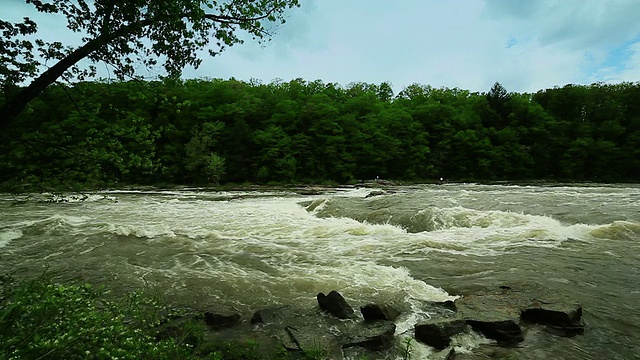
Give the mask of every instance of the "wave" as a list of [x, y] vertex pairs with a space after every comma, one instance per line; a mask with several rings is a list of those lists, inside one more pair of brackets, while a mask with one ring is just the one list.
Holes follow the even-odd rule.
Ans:
[[44, 219], [25, 221], [10, 225], [10, 228], [21, 231], [25, 234], [32, 235], [61, 235], [76, 232], [89, 223], [92, 219], [91, 217], [55, 214]]
[[323, 198], [301, 203], [308, 212], [320, 218], [349, 218], [363, 223], [393, 225], [401, 228], [410, 233], [430, 232], [458, 228], [509, 228], [520, 227], [535, 223], [549, 223], [560, 224], [557, 220], [549, 216], [537, 215], [498, 210], [478, 210], [461, 206], [443, 207], [432, 206], [420, 209], [395, 206], [384, 201], [372, 202], [364, 202], [359, 199]]
[[590, 231], [590, 235], [596, 238], [602, 239], [623, 240], [636, 240], [640, 239], [640, 222], [620, 221], [614, 221], [613, 223], [603, 226], [598, 227]]
[[169, 227], [165, 225], [122, 225], [108, 224], [107, 231], [113, 234], [126, 237], [133, 236], [140, 238], [153, 238], [161, 236], [166, 237], [175, 237], [176, 235], [173, 230]]
[[0, 248], [1, 248], [7, 245], [13, 240], [20, 239], [23, 235], [22, 231], [18, 230], [3, 230], [1, 231], [0, 232]]

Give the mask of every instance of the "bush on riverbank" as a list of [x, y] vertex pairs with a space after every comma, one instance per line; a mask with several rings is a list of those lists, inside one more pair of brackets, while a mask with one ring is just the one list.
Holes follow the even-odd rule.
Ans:
[[256, 344], [214, 343], [206, 341], [204, 327], [187, 323], [176, 336], [157, 341], [157, 326], [174, 315], [153, 296], [142, 292], [135, 292], [117, 301], [111, 300], [106, 290], [89, 285], [66, 285], [55, 283], [44, 278], [27, 281], [18, 281], [8, 276], [0, 276], [0, 352], [0, 359], [199, 359], [204, 358], [213, 360], [232, 359], [246, 359], [255, 360], [267, 358], [286, 359], [287, 355], [284, 349], [268, 357], [260, 353]]
[[162, 359], [190, 358], [190, 344], [179, 339], [169, 339], [157, 342], [153, 334], [153, 328], [159, 324], [161, 306], [152, 298], [144, 297], [139, 293], [133, 293], [120, 303], [113, 302], [105, 299], [105, 291], [89, 285], [60, 285], [43, 279], [21, 282], [17, 282], [7, 276], [0, 278], [0, 336], [3, 340], [0, 344], [0, 358], [13, 359], [31, 359], [48, 358], [81, 359], [85, 358], [104, 359], [141, 359], [145, 358]]

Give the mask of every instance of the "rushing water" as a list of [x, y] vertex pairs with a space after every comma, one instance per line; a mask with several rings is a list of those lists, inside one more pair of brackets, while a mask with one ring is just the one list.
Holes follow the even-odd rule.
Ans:
[[[524, 343], [510, 350], [518, 359], [632, 359], [640, 357], [640, 186], [492, 186], [451, 184], [393, 188], [385, 195], [366, 198], [371, 189], [336, 189], [320, 195], [304, 196], [291, 192], [209, 192], [201, 189], [147, 192], [117, 191], [96, 194], [81, 202], [11, 206], [14, 201], [9, 195], [0, 196], [0, 272], [14, 272], [21, 276], [35, 275], [45, 271], [63, 280], [100, 282], [121, 291], [148, 286], [158, 289], [170, 301], [180, 305], [250, 314], [254, 310], [278, 304], [314, 307], [316, 293], [337, 289], [355, 306], [374, 301], [394, 304], [403, 311], [397, 333], [409, 332], [415, 322], [427, 316], [422, 305], [426, 301], [441, 301], [504, 284], [541, 291], [556, 291], [577, 299], [585, 309], [586, 334], [570, 338], [557, 337], [538, 329], [529, 329]], [[470, 337], [458, 339], [459, 349], [470, 349], [483, 339]], [[417, 351], [425, 357], [441, 356], [424, 348]]]

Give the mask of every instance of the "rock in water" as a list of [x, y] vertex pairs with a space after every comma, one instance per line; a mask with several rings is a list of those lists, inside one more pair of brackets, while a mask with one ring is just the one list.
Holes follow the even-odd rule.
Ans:
[[579, 304], [563, 303], [546, 303], [538, 301], [534, 301], [530, 306], [522, 310], [521, 315], [521, 319], [526, 322], [543, 325], [553, 330], [560, 335], [571, 336], [584, 333], [584, 324], [582, 318], [582, 308]]
[[384, 195], [387, 194], [383, 191], [373, 191], [371, 192], [365, 196], [365, 198], [369, 198], [371, 197]]
[[511, 345], [524, 341], [524, 335], [519, 325], [520, 319], [520, 310], [517, 305], [527, 300], [526, 298], [517, 293], [503, 294], [495, 294], [471, 295], [456, 300], [456, 305], [458, 309], [457, 317], [464, 319], [471, 326], [474, 331], [481, 333], [488, 338], [493, 339], [504, 345]]
[[361, 325], [352, 329], [353, 333], [349, 335], [344, 339], [343, 348], [347, 348], [357, 346], [370, 350], [377, 351], [382, 350], [389, 347], [393, 342], [396, 326], [392, 321], [378, 321], [374, 323], [361, 323]]
[[466, 323], [471, 326], [474, 331], [481, 333], [488, 338], [496, 340], [499, 344], [512, 345], [523, 341], [524, 337], [523, 333], [519, 325], [514, 320], [492, 321], [485, 321], [469, 319]]
[[433, 347], [438, 350], [442, 350], [449, 346], [451, 341], [451, 337], [467, 330], [467, 326], [464, 320], [458, 319], [447, 319], [439, 321], [429, 321], [417, 324], [415, 327], [415, 336], [416, 340]]
[[341, 319], [346, 319], [354, 317], [354, 311], [341, 294], [334, 290], [327, 295], [323, 293], [319, 293], [317, 296], [318, 303], [320, 308], [328, 312]]
[[398, 310], [388, 305], [368, 304], [360, 308], [360, 309], [365, 321], [373, 321], [382, 320], [395, 321], [399, 317], [400, 313]]

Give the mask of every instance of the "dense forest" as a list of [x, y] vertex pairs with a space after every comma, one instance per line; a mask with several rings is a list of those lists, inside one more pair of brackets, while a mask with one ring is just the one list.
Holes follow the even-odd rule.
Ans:
[[289, 82], [277, 81], [268, 83], [213, 79], [186, 80], [166, 79], [161, 81], [83, 82], [70, 86], [53, 84], [0, 134], [0, 181], [5, 189], [36, 187], [49, 188], [85, 188], [132, 184], [166, 185], [175, 184], [322, 182], [344, 183], [376, 178], [416, 181], [432, 181], [441, 177], [455, 181], [495, 180], [640, 181], [640, 83], [569, 85], [528, 94], [510, 93], [497, 82], [487, 93], [474, 93], [456, 88], [436, 88], [416, 84], [406, 87], [396, 95], [389, 84], [352, 83], [344, 87], [337, 84], [297, 79]]

